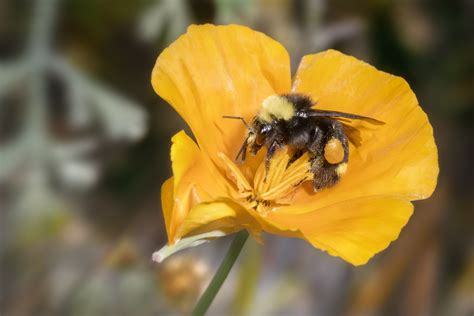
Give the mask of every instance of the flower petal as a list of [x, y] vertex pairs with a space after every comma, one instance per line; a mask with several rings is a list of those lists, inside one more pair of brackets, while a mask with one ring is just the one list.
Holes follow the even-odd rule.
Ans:
[[222, 118], [223, 115], [241, 116], [248, 120], [255, 116], [262, 101], [269, 95], [288, 92], [291, 84], [289, 56], [282, 45], [263, 34], [242, 26], [234, 25], [223, 26], [203, 25], [189, 27], [187, 32], [161, 53], [156, 62], [152, 75], [152, 84], [157, 94], [171, 104], [190, 126], [201, 149], [208, 153], [218, 165], [217, 153], [222, 152], [231, 157], [235, 156], [245, 136], [245, 129], [242, 123]]
[[314, 246], [323, 250], [334, 256], [338, 256], [354, 265], [360, 265], [365, 263], [375, 254], [388, 247], [389, 243], [398, 238], [400, 231], [410, 218], [413, 210], [413, 205], [403, 197], [387, 196], [378, 196], [344, 201], [327, 207], [312, 210], [303, 214], [295, 214], [291, 208], [295, 206], [283, 207], [276, 211], [268, 213], [263, 219], [269, 223], [272, 228], [268, 228], [274, 233], [286, 236], [294, 236], [296, 232], [300, 232], [301, 236]]
[[238, 231], [242, 229], [246, 229], [259, 240], [260, 239], [261, 227], [255, 219], [239, 204], [227, 198], [223, 198], [215, 201], [205, 203], [201, 203], [197, 205], [191, 210], [183, 223], [179, 234], [183, 236], [190, 234], [198, 234], [213, 231], [220, 230], [230, 234]]
[[[317, 54], [305, 56], [300, 65], [294, 82], [293, 91], [306, 94], [318, 101], [317, 107], [372, 117], [385, 122], [387, 124], [369, 130], [365, 124], [360, 124], [359, 130], [364, 141], [358, 148], [351, 145], [348, 170], [338, 185], [314, 194], [309, 190], [299, 190], [299, 201], [310, 200], [316, 208], [327, 206], [342, 201], [359, 197], [389, 194], [402, 195], [411, 200], [423, 199], [429, 197], [435, 189], [438, 173], [438, 164], [437, 149], [434, 141], [432, 128], [425, 113], [421, 109], [415, 96], [408, 85], [402, 78], [380, 71], [369, 65], [352, 57], [333, 50]], [[299, 208], [300, 212], [306, 212], [305, 208]]]
[[164, 219], [166, 231], [168, 236], [170, 236], [171, 222], [173, 208], [174, 192], [174, 179], [175, 178], [171, 177], [165, 181], [162, 185], [161, 190], [161, 199], [162, 211]]
[[[213, 200], [219, 196], [229, 196], [234, 195], [233, 188], [215, 167], [213, 163], [199, 149], [192, 139], [182, 130], [172, 138], [171, 156], [173, 173], [173, 189], [172, 193], [168, 192], [170, 185], [169, 183], [164, 185], [162, 195], [164, 194], [163, 201], [163, 210], [165, 213], [165, 222], [168, 222], [167, 227], [168, 238], [170, 243], [174, 243], [178, 237], [182, 237], [177, 235], [177, 231], [182, 224], [188, 213], [194, 206], [202, 202]], [[173, 205], [170, 212], [169, 205]], [[173, 200], [169, 202], [170, 195]]]
[[152, 260], [158, 263], [160, 263], [168, 257], [174, 254], [179, 251], [200, 245], [209, 241], [216, 238], [222, 237], [226, 235], [226, 233], [219, 231], [212, 231], [207, 233], [195, 235], [188, 237], [183, 238], [173, 245], [166, 245], [157, 251], [154, 252], [152, 256]]

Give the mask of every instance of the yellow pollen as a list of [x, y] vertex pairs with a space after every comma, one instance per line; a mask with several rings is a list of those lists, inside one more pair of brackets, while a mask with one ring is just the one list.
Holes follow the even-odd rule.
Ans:
[[342, 145], [341, 141], [336, 138], [332, 137], [327, 143], [324, 149], [324, 156], [327, 162], [334, 164], [340, 163], [343, 160], [344, 156], [344, 149]]

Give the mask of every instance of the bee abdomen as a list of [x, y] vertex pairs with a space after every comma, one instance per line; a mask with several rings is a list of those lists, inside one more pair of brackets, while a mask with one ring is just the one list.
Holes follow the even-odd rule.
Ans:
[[336, 164], [331, 164], [325, 161], [324, 157], [319, 157], [311, 160], [311, 171], [314, 175], [313, 180], [313, 188], [315, 192], [319, 191], [325, 188], [331, 187], [338, 183], [341, 177], [346, 172], [347, 168], [347, 162], [343, 162]]

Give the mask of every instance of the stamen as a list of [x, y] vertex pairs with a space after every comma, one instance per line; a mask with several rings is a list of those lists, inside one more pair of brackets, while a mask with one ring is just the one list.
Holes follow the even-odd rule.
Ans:
[[249, 196], [253, 190], [251, 186], [243, 174], [233, 161], [228, 158], [224, 153], [218, 153], [218, 157], [222, 160], [226, 168], [227, 175], [237, 186], [239, 193], [243, 193], [243, 196]]
[[280, 150], [275, 154], [270, 163], [268, 174], [265, 174], [265, 162], [263, 158], [254, 175], [253, 187], [249, 182], [240, 168], [222, 152], [217, 155], [221, 159], [225, 166], [227, 176], [237, 185], [238, 196], [236, 196], [247, 209], [253, 209], [262, 215], [268, 213], [277, 204], [285, 204], [289, 203], [289, 195], [296, 191], [304, 181], [311, 180], [313, 175], [310, 171], [309, 155], [305, 154], [288, 166], [290, 158], [285, 150]]
[[265, 192], [269, 190], [273, 186], [279, 183], [288, 163], [289, 159], [288, 155], [282, 150], [278, 150], [270, 162], [270, 167], [267, 173], [266, 173], [264, 160], [260, 165], [255, 175], [254, 182], [255, 192]]
[[255, 192], [258, 199], [264, 201], [275, 201], [286, 197], [298, 188], [302, 182], [312, 179], [312, 175], [310, 172], [310, 168], [307, 154], [303, 155], [287, 168], [289, 157], [287, 153], [283, 151], [277, 153], [271, 162], [266, 181], [264, 178], [264, 162], [257, 171], [254, 184], [255, 188]]

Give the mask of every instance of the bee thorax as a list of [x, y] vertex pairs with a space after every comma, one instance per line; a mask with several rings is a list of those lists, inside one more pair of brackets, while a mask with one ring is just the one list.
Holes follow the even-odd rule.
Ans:
[[273, 95], [266, 98], [262, 103], [261, 111], [258, 116], [260, 119], [266, 122], [270, 122], [274, 119], [290, 120], [295, 114], [295, 109], [293, 104], [286, 98], [283, 96]]

